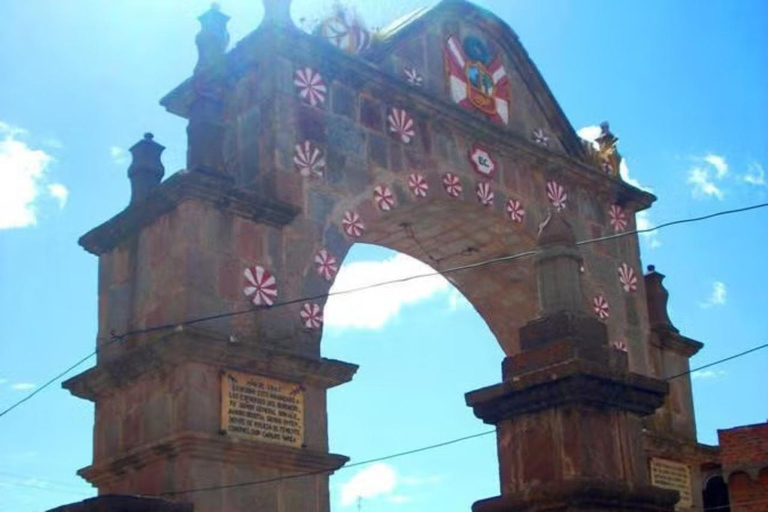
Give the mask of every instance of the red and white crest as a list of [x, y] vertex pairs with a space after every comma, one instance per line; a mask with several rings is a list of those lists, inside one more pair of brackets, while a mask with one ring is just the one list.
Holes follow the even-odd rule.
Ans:
[[552, 206], [559, 212], [566, 208], [567, 194], [562, 186], [554, 181], [549, 181], [546, 186], [547, 196]]
[[443, 175], [442, 181], [444, 188], [448, 195], [455, 198], [459, 196], [462, 192], [462, 185], [460, 180], [455, 174], [451, 173], [447, 173]]
[[396, 108], [392, 108], [387, 118], [388, 122], [389, 130], [403, 142], [408, 144], [415, 135], [414, 122], [409, 113], [403, 109]]
[[490, 177], [494, 175], [497, 168], [496, 162], [489, 151], [483, 147], [475, 143], [471, 148], [469, 152], [469, 159], [473, 166], [475, 172], [485, 177]]
[[309, 177], [322, 177], [325, 171], [326, 163], [322, 151], [309, 141], [306, 141], [295, 146], [293, 160], [295, 168], [302, 176]]
[[349, 237], [358, 238], [364, 233], [365, 227], [359, 214], [353, 211], [348, 211], [344, 213], [342, 221], [342, 227], [344, 231]]
[[599, 295], [593, 298], [593, 309], [596, 315], [602, 320], [607, 319], [610, 315], [610, 309], [609, 305], [607, 301], [603, 295]]
[[616, 205], [611, 205], [609, 209], [609, 221], [615, 232], [620, 232], [624, 230], [627, 226], [627, 217], [625, 212], [620, 206]]
[[395, 201], [394, 196], [390, 188], [386, 185], [377, 185], [374, 189], [373, 194], [375, 202], [380, 210], [384, 211], [388, 211], [392, 209], [395, 205]]
[[255, 306], [271, 306], [278, 295], [276, 281], [272, 274], [261, 266], [247, 267], [244, 271], [245, 284], [243, 290], [244, 293]]
[[625, 263], [622, 263], [618, 269], [619, 279], [620, 282], [624, 291], [628, 293], [636, 291], [637, 287], [637, 277], [635, 273], [634, 269]]
[[413, 173], [409, 175], [408, 181], [408, 185], [410, 189], [414, 196], [418, 198], [422, 198], [426, 197], [428, 190], [428, 184], [424, 176], [417, 173]]
[[445, 45], [444, 52], [450, 92], [454, 102], [468, 109], [477, 109], [484, 113], [493, 121], [505, 124], [509, 123], [510, 89], [509, 78], [503, 65], [501, 58], [497, 58], [486, 67], [482, 62], [468, 58], [457, 36], [450, 36]]
[[525, 215], [525, 211], [520, 201], [513, 199], [508, 199], [506, 206], [506, 212], [509, 218], [513, 221], [518, 223], [522, 223]]
[[310, 329], [319, 329], [323, 323], [323, 313], [321, 307], [315, 303], [305, 303], [300, 310], [300, 317], [305, 328]]
[[310, 67], [297, 69], [294, 75], [294, 83], [298, 90], [300, 98], [309, 104], [314, 107], [321, 105], [325, 102], [327, 88], [320, 74]]
[[490, 184], [486, 182], [481, 182], [477, 184], [476, 190], [476, 194], [479, 202], [484, 206], [489, 207], [493, 205], [494, 197], [494, 193], [491, 189]]
[[314, 260], [318, 274], [326, 280], [330, 281], [334, 278], [338, 271], [338, 264], [337, 259], [324, 248], [318, 251], [314, 258]]

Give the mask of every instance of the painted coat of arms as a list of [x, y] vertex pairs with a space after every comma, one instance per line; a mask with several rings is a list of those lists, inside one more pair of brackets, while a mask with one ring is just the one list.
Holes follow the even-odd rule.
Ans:
[[493, 58], [486, 44], [477, 37], [467, 36], [461, 44], [458, 37], [452, 35], [447, 39], [444, 51], [450, 93], [453, 101], [467, 109], [476, 109], [484, 113], [493, 121], [505, 124], [509, 123], [510, 89], [509, 78], [500, 57]]

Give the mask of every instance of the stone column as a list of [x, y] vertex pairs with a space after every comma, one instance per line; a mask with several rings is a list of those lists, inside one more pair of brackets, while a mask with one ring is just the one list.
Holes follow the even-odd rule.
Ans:
[[223, 172], [223, 126], [224, 92], [226, 85], [226, 75], [225, 54], [229, 41], [229, 35], [226, 27], [229, 17], [221, 12], [215, 3], [209, 10], [198, 18], [201, 24], [201, 29], [195, 40], [198, 51], [198, 59], [192, 79], [194, 97], [191, 102], [188, 114], [189, 122], [187, 129], [188, 140], [187, 169], [198, 170]]
[[653, 413], [661, 405], [668, 388], [665, 382], [628, 372], [627, 354], [609, 347], [606, 326], [586, 312], [581, 288], [579, 267], [581, 260], [570, 225], [558, 214], [552, 214], [541, 229], [539, 239], [541, 252], [536, 261], [541, 315], [520, 329], [522, 353], [505, 359], [502, 367], [503, 383], [468, 393], [466, 399], [477, 417], [489, 424], [496, 425], [501, 489], [501, 496], [475, 502], [473, 512], [622, 510], [627, 511], [672, 511], [677, 492], [650, 487], [642, 444], [640, 418]]

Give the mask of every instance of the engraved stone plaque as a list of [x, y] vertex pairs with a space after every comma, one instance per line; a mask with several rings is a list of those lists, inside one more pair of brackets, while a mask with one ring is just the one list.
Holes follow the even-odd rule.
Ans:
[[221, 428], [227, 434], [256, 441], [300, 447], [304, 440], [304, 389], [298, 384], [240, 372], [224, 371], [221, 385], [222, 393]]

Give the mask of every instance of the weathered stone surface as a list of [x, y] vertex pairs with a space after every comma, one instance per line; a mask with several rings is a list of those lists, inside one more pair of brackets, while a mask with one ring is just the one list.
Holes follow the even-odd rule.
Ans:
[[48, 512], [165, 512], [194, 512], [194, 505], [191, 503], [182, 503], [174, 502], [153, 498], [149, 498], [134, 496], [112, 495], [105, 495], [94, 498], [91, 498], [78, 503], [58, 507]]
[[[215, 483], [230, 484], [309, 469], [327, 472], [261, 488], [252, 495], [260, 508], [328, 512], [328, 474], [345, 462], [343, 457], [328, 454], [325, 389], [350, 379], [355, 368], [319, 358], [321, 330], [309, 330], [301, 323], [300, 307], [309, 300], [323, 307], [330, 284], [317, 274], [312, 257], [324, 247], [342, 261], [353, 242], [371, 243], [408, 253], [439, 269], [537, 249], [538, 229], [553, 207], [545, 189], [555, 179], [569, 193], [562, 220], [570, 237], [554, 239], [542, 257], [497, 262], [452, 274], [452, 281], [482, 315], [506, 354], [503, 385], [476, 395], [481, 417], [502, 421], [499, 440], [503, 495], [513, 495], [525, 482], [584, 478], [642, 481], [642, 462], [630, 445], [639, 427], [632, 415], [652, 411], [666, 388], [627, 373], [627, 366], [647, 374], [644, 343], [649, 331], [641, 284], [636, 294], [625, 298], [615, 271], [623, 261], [640, 270], [636, 237], [574, 251], [573, 241], [610, 232], [605, 213], [610, 204], [621, 202], [631, 218], [655, 199], [597, 171], [514, 34], [492, 15], [465, 2], [444, 2], [358, 56], [346, 55], [285, 23], [268, 22], [222, 58], [221, 105], [200, 103], [194, 81], [183, 84], [162, 101], [171, 112], [190, 118], [190, 160], [203, 171], [177, 173], [109, 222], [82, 238], [83, 247], [100, 256], [99, 338], [128, 333], [120, 343], [103, 344], [97, 367], [66, 383], [72, 393], [97, 401], [94, 462], [81, 473], [103, 492], [158, 492]], [[225, 368], [297, 382], [306, 388], [305, 447], [288, 450], [261, 443], [251, 444], [219, 435], [220, 373]], [[509, 124], [491, 121], [486, 114], [455, 104], [446, 85], [444, 43], [449, 35], [479, 37], [507, 69], [513, 91]], [[243, 294], [245, 268], [259, 264], [275, 276], [280, 307], [255, 307]], [[194, 496], [197, 511], [251, 512], [254, 502], [233, 488]], [[327, 89], [323, 104], [309, 106], [293, 82], [295, 70], [310, 67], [321, 72]], [[295, 146], [308, 139], [317, 145], [325, 162], [325, 176], [303, 177], [296, 171]], [[467, 155], [475, 142], [487, 147], [497, 162], [496, 175], [482, 178], [473, 168]], [[405, 109], [415, 122], [409, 142], [388, 127], [387, 115], [393, 107]], [[594, 318], [589, 303], [596, 293], [606, 294], [612, 308], [608, 326]], [[390, 185], [396, 200], [392, 211], [381, 210], [372, 199], [376, 184]], [[359, 238], [343, 233], [344, 212], [358, 213], [366, 229]], [[427, 197], [415, 197], [407, 182], [411, 172], [421, 173], [429, 186]], [[526, 211], [523, 223], [512, 222], [505, 210], [508, 198], [520, 199]], [[490, 208], [479, 204], [476, 187], [479, 182], [490, 182], [496, 198]], [[425, 78], [419, 92], [404, 80], [402, 69], [414, 65]], [[546, 129], [553, 144], [543, 149], [530, 141], [533, 128]], [[464, 191], [450, 198], [443, 184], [446, 173], [454, 173]], [[609, 347], [617, 334], [628, 338], [629, 356]], [[535, 454], [561, 449], [567, 458], [543, 460]], [[538, 293], [536, 272], [546, 270], [545, 292]], [[165, 325], [179, 327], [132, 334], [132, 329]], [[589, 460], [589, 432], [600, 437]], [[518, 455], [527, 461], [523, 469], [510, 464]], [[630, 504], [637, 510], [642, 499], [632, 494]], [[512, 421], [519, 414], [533, 415], [522, 423]], [[660, 367], [672, 361], [664, 356], [653, 362]], [[190, 326], [186, 320], [215, 316]], [[572, 275], [581, 262], [584, 273]]]

